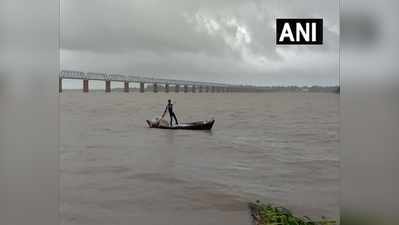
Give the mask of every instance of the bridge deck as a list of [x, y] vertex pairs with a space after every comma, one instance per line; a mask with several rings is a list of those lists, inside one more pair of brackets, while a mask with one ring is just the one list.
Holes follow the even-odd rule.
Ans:
[[80, 71], [64, 70], [60, 72], [60, 78], [65, 79], [69, 79], [92, 80], [110, 81], [125, 82], [147, 83], [166, 84], [178, 85], [201, 86], [205, 86], [228, 87], [235, 87], [238, 85], [233, 85], [229, 84], [212, 82], [190, 81], [186, 80], [166, 79], [161, 78], [145, 77], [129, 75], [114, 74], [100, 73], [95, 73], [91, 72], [85, 73]]

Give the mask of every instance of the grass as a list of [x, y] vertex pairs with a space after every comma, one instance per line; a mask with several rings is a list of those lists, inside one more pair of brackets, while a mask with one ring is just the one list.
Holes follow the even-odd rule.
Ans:
[[336, 221], [331, 220], [327, 220], [324, 218], [318, 221], [315, 221], [306, 216], [302, 217], [297, 216], [292, 214], [289, 210], [283, 207], [277, 207], [270, 204], [264, 204], [259, 201], [254, 202], [256, 203], [249, 203], [249, 207], [253, 221], [254, 225], [337, 225]]

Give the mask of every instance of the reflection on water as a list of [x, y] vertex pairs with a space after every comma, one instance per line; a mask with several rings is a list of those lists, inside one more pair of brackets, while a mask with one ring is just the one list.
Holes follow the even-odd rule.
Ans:
[[[213, 94], [111, 93], [92, 93], [86, 94], [65, 91], [61, 96], [61, 208], [62, 224], [77, 224], [152, 224], [216, 224], [249, 224], [247, 202], [258, 199], [286, 206], [301, 214], [319, 217], [323, 215], [332, 218], [338, 218], [339, 181], [338, 176], [339, 161], [338, 157], [339, 127], [338, 114], [339, 96], [334, 94], [318, 93]], [[179, 121], [186, 122], [216, 118], [213, 131], [195, 131], [150, 129], [146, 127], [145, 121], [161, 114], [168, 98], [173, 99]]]

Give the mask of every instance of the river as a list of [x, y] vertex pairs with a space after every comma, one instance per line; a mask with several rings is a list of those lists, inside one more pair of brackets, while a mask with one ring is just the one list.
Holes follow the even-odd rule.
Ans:
[[[251, 224], [246, 204], [257, 199], [290, 208], [296, 213], [317, 218], [324, 216], [337, 220], [339, 212], [339, 95], [328, 93], [161, 93], [113, 93], [93, 92], [86, 94], [76, 91], [64, 91], [60, 97], [60, 119], [61, 135], [60, 139], [61, 193], [61, 217], [63, 225], [127, 225], [135, 224], [146, 225], [240, 225]], [[172, 99], [178, 120], [185, 122], [215, 118], [216, 122], [212, 131], [194, 131], [150, 129], [146, 127], [145, 120], [161, 115], [168, 98]]]

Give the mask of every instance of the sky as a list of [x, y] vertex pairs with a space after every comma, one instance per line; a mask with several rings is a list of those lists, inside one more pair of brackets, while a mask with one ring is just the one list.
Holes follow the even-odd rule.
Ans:
[[[61, 69], [88, 72], [102, 72], [153, 77], [267, 86], [282, 85], [291, 85], [306, 86], [315, 85], [330, 86], [339, 84], [339, 4], [338, 0], [175, 0], [61, 0]], [[275, 46], [275, 18], [288, 18], [287, 17], [324, 18], [324, 44], [320, 46]], [[64, 87], [80, 87], [81, 83], [64, 81]]]

